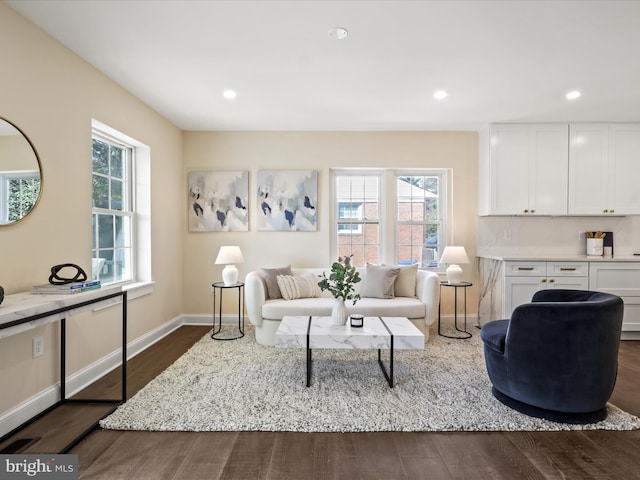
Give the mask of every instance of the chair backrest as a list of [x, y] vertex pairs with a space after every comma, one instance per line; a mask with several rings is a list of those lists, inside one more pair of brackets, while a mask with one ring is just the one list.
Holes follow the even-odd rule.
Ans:
[[545, 366], [548, 376], [570, 379], [576, 375], [585, 377], [583, 384], [587, 388], [608, 391], [614, 387], [617, 369], [617, 361], [624, 307], [620, 297], [606, 293], [574, 290], [550, 290], [537, 292], [531, 302], [517, 307], [512, 314], [505, 342], [505, 353], [511, 360], [531, 364], [538, 362]]

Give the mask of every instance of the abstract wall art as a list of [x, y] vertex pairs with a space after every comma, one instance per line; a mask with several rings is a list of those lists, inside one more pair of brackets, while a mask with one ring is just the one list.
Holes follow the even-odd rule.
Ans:
[[317, 231], [317, 207], [318, 189], [317, 180], [317, 170], [258, 170], [257, 175], [257, 231]]
[[249, 188], [248, 171], [201, 171], [188, 173], [188, 203], [189, 207], [188, 220], [189, 232], [197, 232], [248, 231], [249, 218], [248, 201], [248, 192]]

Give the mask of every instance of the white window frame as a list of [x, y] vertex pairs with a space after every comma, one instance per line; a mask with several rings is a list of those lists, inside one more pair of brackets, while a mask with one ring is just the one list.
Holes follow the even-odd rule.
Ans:
[[[395, 265], [401, 260], [398, 258], [399, 242], [399, 236], [398, 227], [401, 225], [428, 225], [433, 224], [438, 226], [438, 252], [437, 265], [429, 267], [421, 267], [419, 268], [440, 272], [444, 271], [443, 266], [439, 264], [439, 259], [444, 249], [448, 244], [449, 234], [447, 218], [450, 213], [448, 209], [449, 173], [448, 169], [408, 169], [406, 170], [397, 170], [393, 171], [394, 192], [394, 207], [396, 223], [394, 245], [394, 253]], [[438, 177], [438, 219], [434, 221], [429, 221], [425, 219], [422, 221], [400, 221], [397, 217], [401, 199], [397, 190], [398, 180], [401, 177]]]
[[128, 290], [130, 299], [153, 292], [153, 285], [151, 263], [151, 201], [150, 196], [151, 188], [151, 152], [148, 146], [129, 136], [97, 120], [92, 119], [91, 129], [92, 133], [92, 143], [94, 134], [114, 140], [122, 144], [130, 146], [133, 151], [133, 159], [131, 171], [132, 201], [135, 208], [135, 214], [132, 225], [134, 237], [132, 252], [132, 267], [133, 278], [127, 281], [119, 282], [124, 289]]
[[[440, 176], [439, 195], [439, 217], [440, 226], [438, 243], [440, 256], [452, 238], [451, 205], [451, 198], [452, 170], [447, 168], [413, 169], [375, 169], [337, 168], [331, 170], [331, 220], [330, 261], [334, 261], [338, 255], [338, 203], [336, 183], [336, 177], [349, 175], [358, 176], [375, 175], [379, 177], [379, 221], [379, 263], [396, 265], [398, 261], [398, 244], [397, 221], [398, 207], [397, 176]], [[440, 273], [444, 273], [444, 267], [439, 262], [437, 266], [422, 268]], [[394, 226], [391, 230], [387, 229], [388, 219], [394, 220]]]
[[[339, 235], [361, 234], [363, 230], [361, 225], [359, 231], [353, 229], [353, 223], [348, 219], [343, 219], [343, 222], [340, 221], [338, 211], [340, 202], [337, 196], [337, 178], [345, 176], [361, 177], [364, 176], [373, 176], [378, 177], [378, 203], [385, 193], [383, 169], [349, 169], [331, 169], [331, 210], [332, 214], [331, 231], [331, 253], [332, 259], [338, 258], [338, 250], [337, 239]], [[379, 202], [378, 215], [378, 220], [369, 220], [364, 217], [364, 211], [361, 219], [357, 219], [360, 225], [371, 224], [378, 224], [378, 242], [379, 248], [378, 255], [382, 262], [384, 247], [384, 237], [383, 232], [385, 228], [385, 213], [383, 208], [380, 208]], [[339, 231], [338, 224], [351, 225], [352, 231]]]
[[[97, 219], [102, 215], [123, 218], [123, 225], [129, 225], [125, 230], [125, 247], [118, 247], [114, 233], [114, 245], [108, 248], [92, 247], [92, 264], [101, 265], [97, 260], [101, 258], [100, 251], [110, 251], [114, 260], [119, 250], [126, 252], [125, 257], [129, 256], [129, 261], [125, 264], [126, 272], [124, 278], [116, 279], [106, 282], [100, 277], [99, 269], [95, 267], [94, 272], [104, 285], [130, 282], [136, 278], [136, 209], [134, 193], [135, 189], [134, 169], [135, 153], [133, 146], [123, 142], [119, 139], [110, 136], [96, 130], [92, 131], [92, 145], [96, 140], [123, 151], [122, 177], [123, 189], [122, 193], [123, 201], [120, 209], [109, 207], [98, 207], [92, 204], [92, 215], [96, 216], [96, 221], [91, 223], [94, 229], [94, 238], [99, 238], [99, 223]], [[92, 171], [92, 177], [98, 175], [106, 179], [110, 191], [113, 177], [110, 171], [103, 174], [97, 173]], [[111, 191], [108, 196], [111, 205], [112, 199]]]

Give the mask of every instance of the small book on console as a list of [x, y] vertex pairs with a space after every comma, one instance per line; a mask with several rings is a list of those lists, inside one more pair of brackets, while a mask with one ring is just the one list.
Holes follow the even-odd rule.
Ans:
[[48, 283], [46, 284], [36, 285], [32, 287], [32, 293], [45, 294], [72, 294], [100, 288], [101, 284], [99, 280], [93, 280], [95, 281], [79, 282], [74, 282], [62, 285], [55, 285]]

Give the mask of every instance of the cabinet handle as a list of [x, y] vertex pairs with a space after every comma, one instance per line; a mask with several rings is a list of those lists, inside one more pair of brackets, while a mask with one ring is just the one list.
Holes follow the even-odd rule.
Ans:
[[525, 208], [524, 213], [528, 213], [529, 211], [530, 210], [526, 209]]
[[547, 281], [547, 279], [542, 279], [541, 281], [542, 283], [546, 283]]
[[535, 209], [533, 209], [532, 208], [531, 213], [535, 213]]
[[574, 271], [577, 269], [574, 267], [561, 267], [560, 270], [563, 271]]
[[531, 271], [535, 269], [532, 267], [518, 267], [518, 270], [521, 271]]
[[611, 211], [610, 209], [610, 213], [614, 213], [616, 211], [612, 209]]
[[550, 279], [549, 281], [550, 283], [554, 283], [555, 280], [554, 279]]
[[606, 208], [604, 211], [603, 209], [603, 213], [608, 213], [608, 211]]

